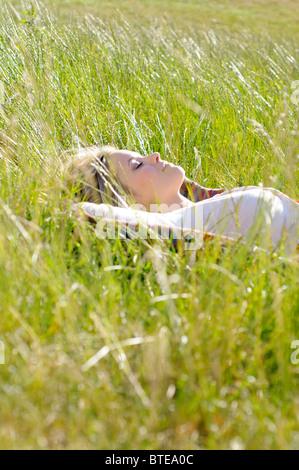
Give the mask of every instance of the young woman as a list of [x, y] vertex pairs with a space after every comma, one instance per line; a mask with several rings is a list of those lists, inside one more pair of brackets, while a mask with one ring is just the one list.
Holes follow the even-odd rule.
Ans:
[[220, 189], [207, 189], [187, 179], [183, 168], [161, 159], [158, 152], [144, 156], [137, 152], [121, 150], [108, 146], [100, 148], [90, 147], [79, 152], [66, 166], [66, 176], [68, 185], [83, 202], [101, 204], [102, 215], [107, 217], [107, 205], [116, 207], [112, 210], [112, 215], [118, 219], [125, 218], [125, 207], [135, 210], [133, 216], [139, 217], [148, 224], [160, 222], [165, 225], [194, 229], [235, 238], [241, 238], [254, 242], [277, 248], [281, 242], [288, 253], [293, 252], [299, 243], [299, 204], [281, 192], [272, 188], [263, 188], [252, 186], [238, 188], [228, 191]]

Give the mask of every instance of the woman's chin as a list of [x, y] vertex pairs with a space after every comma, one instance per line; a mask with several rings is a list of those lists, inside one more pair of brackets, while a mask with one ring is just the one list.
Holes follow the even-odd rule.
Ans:
[[181, 187], [181, 183], [182, 184], [185, 177], [185, 170], [181, 167], [180, 166], [176, 166], [175, 168], [177, 173], [178, 179]]
[[185, 170], [181, 167], [176, 165], [171, 168], [168, 169], [167, 182], [168, 187], [172, 187], [174, 191], [179, 191], [184, 180], [185, 176]]

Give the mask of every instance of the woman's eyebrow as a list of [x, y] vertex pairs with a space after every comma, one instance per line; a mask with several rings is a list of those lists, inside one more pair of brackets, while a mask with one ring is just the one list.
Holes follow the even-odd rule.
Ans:
[[128, 162], [127, 160], [128, 166], [129, 166], [131, 160], [137, 159], [139, 155], [140, 158], [140, 155], [136, 154], [136, 157], [132, 156], [134, 157], [129, 158]]

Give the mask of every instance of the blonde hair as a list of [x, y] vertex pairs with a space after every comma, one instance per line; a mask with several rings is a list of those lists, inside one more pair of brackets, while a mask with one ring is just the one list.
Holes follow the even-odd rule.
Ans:
[[119, 180], [112, 173], [109, 167], [109, 155], [118, 149], [112, 146], [104, 146], [100, 147], [94, 146], [90, 146], [81, 149], [74, 155], [68, 157], [63, 172], [64, 180], [68, 189], [75, 197], [81, 201], [97, 203], [106, 203], [108, 204], [129, 207], [125, 200], [126, 195], [125, 188], [121, 185]]

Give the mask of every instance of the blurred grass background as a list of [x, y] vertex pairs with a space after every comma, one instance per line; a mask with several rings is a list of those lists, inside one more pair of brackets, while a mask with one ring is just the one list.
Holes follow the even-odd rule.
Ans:
[[[280, 37], [282, 32], [284, 37], [298, 37], [298, 23], [299, 19], [298, 4], [296, 0], [212, 0], [208, 1], [204, 0], [124, 0], [120, 3], [116, 0], [55, 0], [50, 2], [45, 1], [44, 5], [49, 7], [64, 21], [76, 17], [84, 17], [88, 12], [105, 20], [115, 18], [123, 13], [129, 21], [148, 26], [154, 19], [167, 21], [170, 26], [183, 30], [187, 27], [195, 30], [212, 28], [229, 33], [234, 33], [245, 30], [257, 33], [270, 32], [272, 36]], [[20, 6], [20, 0], [11, 0], [11, 4]]]
[[[98, 240], [92, 227], [71, 212], [69, 199], [62, 191], [60, 164], [63, 151], [85, 145], [109, 143], [141, 152], [160, 151], [161, 157], [183, 165], [187, 175], [210, 187], [232, 187], [263, 184], [274, 187], [298, 199], [298, 108], [291, 83], [299, 79], [298, 60], [297, 2], [222, 2], [174, 2], [68, 2], [46, 3], [1, 2], [0, 49], [0, 179], [0, 258], [1, 306], [0, 340], [4, 342], [6, 363], [0, 366], [0, 445], [2, 449], [19, 448], [192, 449], [299, 448], [298, 415], [298, 366], [291, 363], [292, 341], [299, 338], [299, 264], [295, 259], [288, 260], [236, 244], [223, 249], [215, 242], [196, 252], [175, 251], [165, 242], [150, 246], [142, 241]], [[103, 357], [89, 369], [86, 362], [101, 349]]]

